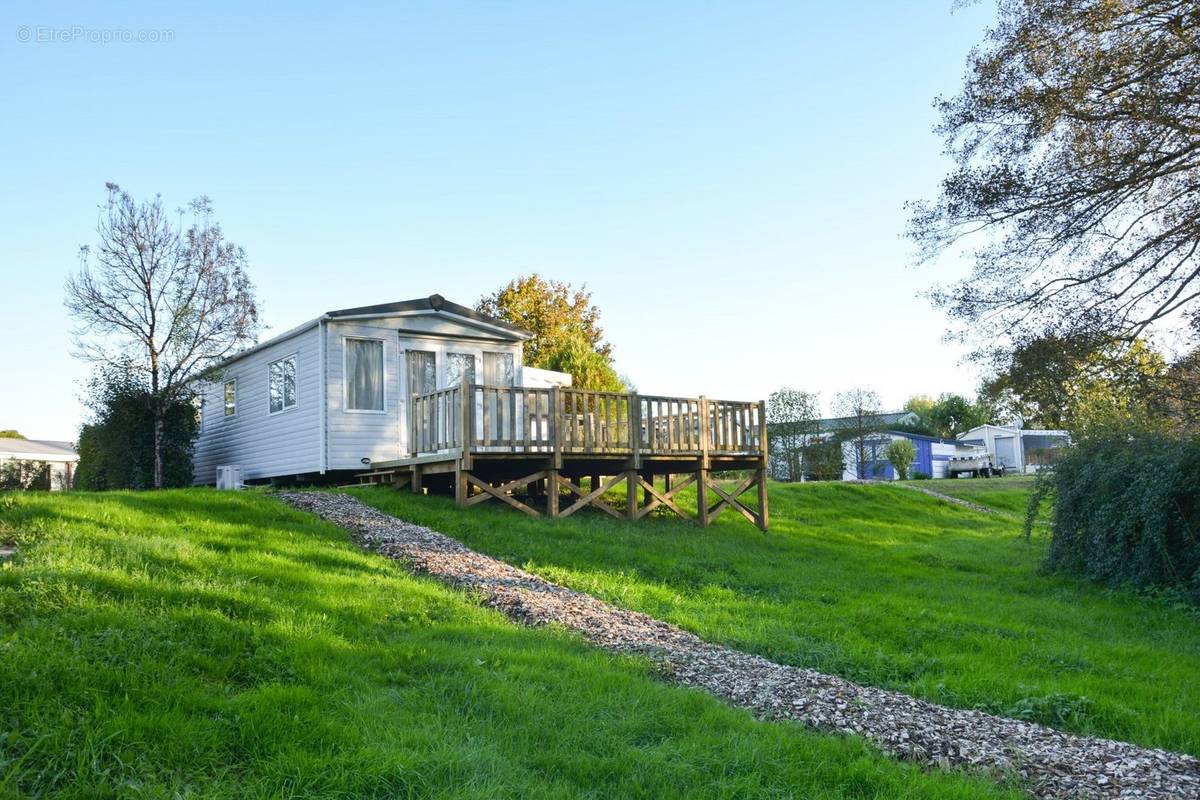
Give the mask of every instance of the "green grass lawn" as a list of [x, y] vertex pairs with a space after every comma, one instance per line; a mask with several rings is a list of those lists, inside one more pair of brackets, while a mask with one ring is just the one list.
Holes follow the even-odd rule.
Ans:
[[448, 499], [375, 488], [350, 490], [375, 506], [453, 535], [471, 546], [569, 586], [670, 621], [709, 639], [788, 663], [838, 674], [862, 683], [899, 689], [948, 705], [978, 708], [1071, 729], [1200, 755], [1200, 621], [1192, 610], [1068, 578], [1040, 574], [1045, 534], [1025, 539], [1015, 518], [986, 515], [898, 487], [838, 484], [772, 485], [771, 530], [765, 535], [729, 512], [708, 529], [664, 517], [629, 524], [593, 514], [558, 520], [534, 520], [493, 503], [458, 511]]
[[[972, 777], [928, 773], [885, 759], [859, 741], [816, 735], [795, 725], [758, 722], [704, 694], [665, 685], [641, 661], [597, 652], [562, 630], [521, 628], [432, 581], [411, 577], [390, 561], [358, 551], [344, 532], [259, 493], [186, 492], [0, 495], [0, 541], [18, 541], [18, 554], [0, 568], [0, 798], [565, 798], [640, 797], [973, 798], [1016, 797]], [[612, 530], [583, 525], [520, 528], [515, 514], [452, 515], [446, 503], [380, 494], [375, 498], [475, 526], [487, 522], [530, 539], [584, 540]], [[680, 536], [663, 526], [641, 526], [617, 533], [629, 543]], [[630, 571], [632, 589], [641, 593], [642, 580]]]
[[998, 510], [1015, 514], [1023, 518], [1026, 512], [1027, 502], [1036, 480], [1034, 475], [1015, 475], [998, 478], [962, 478], [921, 482], [917, 485], [948, 495], [967, 500]]

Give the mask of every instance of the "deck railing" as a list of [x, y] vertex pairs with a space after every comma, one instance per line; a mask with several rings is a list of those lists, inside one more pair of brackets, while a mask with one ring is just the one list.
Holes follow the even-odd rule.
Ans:
[[414, 457], [465, 447], [471, 453], [539, 453], [670, 456], [737, 455], [761, 455], [765, 453], [765, 408], [763, 403], [604, 392], [566, 388], [509, 387], [466, 384], [411, 397], [409, 450]]

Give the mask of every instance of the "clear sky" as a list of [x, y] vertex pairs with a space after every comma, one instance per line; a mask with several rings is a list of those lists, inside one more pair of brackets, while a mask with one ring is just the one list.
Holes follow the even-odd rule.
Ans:
[[89, 368], [71, 357], [62, 281], [77, 265], [78, 246], [91, 241], [106, 180], [142, 196], [160, 193], [170, 208], [207, 193], [229, 238], [244, 246], [268, 325], [277, 333], [328, 310], [439, 293], [467, 305], [517, 275], [534, 271], [592, 289], [620, 370], [646, 392], [757, 399], [784, 384], [819, 392], [827, 405], [838, 390], [867, 385], [896, 407], [911, 394], [974, 390], [979, 377], [942, 338], [946, 320], [918, 293], [966, 268], [952, 259], [931, 269], [910, 267], [903, 202], [931, 195], [946, 168], [931, 101], [960, 87], [966, 56], [995, 14], [989, 2], [954, 11], [950, 2], [605, 2], [405, 2], [374, 6], [222, 3], [7, 3], [0, 10], [0, 336], [0, 424], [37, 438], [73, 439], [81, 417], [77, 386]]

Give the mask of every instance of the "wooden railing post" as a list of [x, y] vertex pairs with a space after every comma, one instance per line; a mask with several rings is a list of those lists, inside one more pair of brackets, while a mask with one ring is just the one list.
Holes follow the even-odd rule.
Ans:
[[464, 381], [461, 387], [461, 401], [460, 418], [461, 422], [460, 439], [462, 466], [462, 470], [470, 470], [472, 458], [471, 454], [474, 435], [474, 384]]
[[769, 459], [768, 434], [766, 418], [766, 401], [760, 401], [758, 405], [759, 417], [760, 459], [760, 465], [757, 476], [757, 488], [759, 508], [758, 522], [761, 530], [766, 531], [769, 527], [768, 488], [768, 475]]
[[699, 468], [697, 472], [697, 508], [699, 525], [706, 527], [709, 523], [708, 494], [709, 482], [709, 448], [710, 442], [709, 409], [707, 397], [700, 395], [698, 407], [700, 418], [699, 435], [700, 453]]
[[[563, 453], [563, 432], [565, 420], [565, 410], [561, 392], [559, 386], [552, 386], [551, 391], [551, 409], [550, 418], [551, 422], [552, 456], [555, 471], [562, 469]], [[558, 493], [557, 476], [555, 474], [552, 488], [554, 493]]]
[[[628, 412], [630, 436], [631, 462], [633, 469], [640, 470], [642, 466], [641, 449], [641, 409], [640, 398], [637, 392], [628, 393]], [[632, 494], [635, 490], [632, 485], [630, 489]]]
[[408, 448], [411, 456], [415, 458], [418, 454], [418, 444], [416, 439], [418, 407], [417, 394], [410, 394], [408, 400], [408, 423], [409, 433]]
[[766, 406], [766, 401], [759, 401], [758, 406], [759, 451], [761, 463], [765, 469], [768, 465], [769, 459], [768, 436]]

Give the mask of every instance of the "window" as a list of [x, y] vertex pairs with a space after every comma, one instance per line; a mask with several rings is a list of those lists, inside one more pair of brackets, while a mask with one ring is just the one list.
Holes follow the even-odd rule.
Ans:
[[384, 411], [384, 361], [382, 340], [346, 338], [345, 343], [345, 372], [344, 377], [347, 409], [359, 411]]
[[484, 384], [498, 386], [514, 386], [514, 358], [512, 353], [503, 353], [485, 352], [483, 356]]
[[278, 413], [297, 406], [296, 373], [296, 356], [293, 355], [269, 364], [269, 413]]
[[407, 367], [408, 391], [409, 395], [428, 393], [436, 390], [436, 358], [434, 353], [427, 351], [409, 350], [406, 355]]
[[223, 393], [224, 401], [224, 415], [228, 417], [236, 414], [236, 380], [231, 380], [224, 383]]
[[447, 387], [459, 385], [464, 382], [475, 383], [475, 358], [472, 354], [448, 353], [447, 372]]

